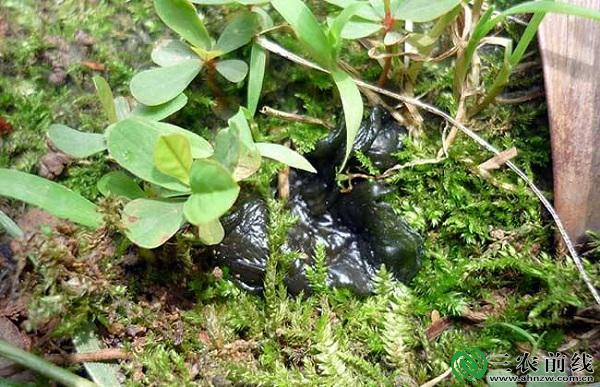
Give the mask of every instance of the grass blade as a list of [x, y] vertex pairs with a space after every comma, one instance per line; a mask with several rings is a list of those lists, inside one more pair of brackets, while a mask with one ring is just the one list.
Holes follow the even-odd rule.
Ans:
[[266, 65], [266, 51], [262, 47], [255, 43], [254, 42], [251, 52], [249, 76], [248, 80], [247, 99], [247, 107], [252, 116], [255, 115], [258, 105], [263, 85]]
[[2, 211], [0, 209], [0, 229], [4, 229], [13, 239], [18, 239], [23, 237], [23, 232], [17, 224], [9, 217]]
[[363, 117], [363, 103], [360, 92], [352, 78], [342, 70], [339, 69], [332, 72], [333, 79], [339, 91], [342, 102], [344, 112], [346, 127], [346, 145], [345, 156], [340, 169], [341, 171], [345, 166], [350, 154]]

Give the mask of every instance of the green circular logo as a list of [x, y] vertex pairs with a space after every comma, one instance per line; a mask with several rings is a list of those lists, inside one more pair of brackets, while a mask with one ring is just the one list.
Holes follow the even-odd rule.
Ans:
[[461, 382], [465, 382], [467, 381], [474, 382], [484, 377], [487, 371], [488, 362], [485, 354], [477, 348], [467, 348], [454, 354], [452, 358], [452, 372], [456, 379]]

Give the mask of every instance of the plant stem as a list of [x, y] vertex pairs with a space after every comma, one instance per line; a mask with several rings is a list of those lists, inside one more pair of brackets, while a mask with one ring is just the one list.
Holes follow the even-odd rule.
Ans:
[[4, 357], [14, 362], [24, 366], [64, 385], [68, 387], [96, 387], [96, 384], [93, 383], [86, 379], [76, 375], [64, 369], [54, 365], [39, 357], [14, 346], [0, 339], [0, 356]]
[[227, 107], [227, 100], [222, 90], [219, 86], [216, 80], [216, 68], [215, 64], [213, 60], [208, 60], [210, 61], [205, 62], [206, 70], [207, 68], [206, 75], [207, 83], [217, 102], [217, 107], [224, 109]]
[[[384, 4], [385, 14], [383, 22], [384, 29], [383, 34], [383, 38], [392, 30], [395, 21], [392, 14], [391, 9], [391, 0], [384, 0]], [[378, 80], [378, 84], [380, 87], [384, 87], [392, 67], [392, 56], [388, 55], [384, 60], [384, 64], [381, 75]], [[386, 54], [393, 54], [393, 47], [389, 46], [386, 46]]]

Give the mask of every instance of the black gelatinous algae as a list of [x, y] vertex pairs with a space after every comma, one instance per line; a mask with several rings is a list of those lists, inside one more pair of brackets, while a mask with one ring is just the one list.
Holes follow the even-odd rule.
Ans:
[[[299, 251], [308, 258], [294, 261], [286, 279], [289, 291], [294, 295], [302, 291], [311, 292], [305, 272], [307, 265], [312, 265], [312, 258], [317, 243], [323, 243], [327, 254], [328, 286], [349, 288], [360, 294], [368, 294], [372, 289], [371, 279], [382, 263], [400, 280], [406, 282], [412, 278], [420, 267], [422, 240], [393, 210], [383, 199], [392, 189], [387, 185], [371, 181], [365, 181], [355, 184], [351, 192], [341, 193], [335, 183], [335, 167], [340, 164], [344, 153], [345, 129], [340, 127], [317, 145], [308, 158], [318, 171], [317, 175], [293, 169], [290, 174], [290, 196], [287, 207], [299, 219], [289, 232], [287, 243], [282, 249]], [[251, 291], [261, 291], [268, 253], [267, 238], [268, 211], [264, 201], [257, 197], [247, 197], [238, 203], [235, 210], [222, 221], [227, 234], [223, 242], [213, 250], [219, 263], [229, 266], [240, 286]], [[401, 149], [407, 131], [380, 108], [374, 108], [369, 118], [361, 126], [353, 147], [368, 156], [376, 167], [383, 170], [394, 165], [393, 154]]]

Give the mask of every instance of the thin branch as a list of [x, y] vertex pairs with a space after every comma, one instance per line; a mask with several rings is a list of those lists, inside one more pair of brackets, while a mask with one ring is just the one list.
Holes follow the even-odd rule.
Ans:
[[442, 381], [449, 376], [452, 370], [452, 368], [448, 368], [445, 372], [433, 379], [427, 382], [420, 386], [421, 387], [433, 387]]
[[120, 349], [103, 349], [92, 352], [83, 352], [64, 355], [58, 354], [53, 354], [46, 357], [47, 360], [57, 364], [63, 365], [72, 364], [92, 362], [101, 362], [117, 360], [127, 360], [131, 359], [131, 354]]
[[274, 109], [268, 106], [263, 106], [260, 111], [263, 114], [285, 120], [305, 123], [319, 125], [331, 129], [334, 127], [331, 123], [325, 121], [318, 118], [286, 112]]
[[[510, 161], [506, 161], [506, 165], [522, 179], [536, 196], [551, 215], [564, 242], [579, 272], [582, 279], [589, 289], [596, 302], [600, 305], [600, 296], [591, 279], [583, 266], [583, 263], [576, 250], [559, 216], [551, 204], [546, 198], [543, 193], [529, 178], [523, 171]], [[400, 101], [406, 104], [412, 105], [427, 111], [440, 117], [453, 125], [464, 133], [483, 148], [496, 155], [500, 154], [500, 151], [463, 124], [459, 122], [443, 111], [431, 105], [425, 103], [415, 98], [402, 95], [370, 84], [358, 79], [354, 79], [355, 83], [359, 86]], [[289, 60], [305, 66], [311, 68], [328, 73], [328, 71], [317, 65], [293, 53], [273, 42], [261, 36], [257, 38], [257, 43], [266, 49]]]

